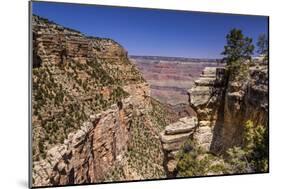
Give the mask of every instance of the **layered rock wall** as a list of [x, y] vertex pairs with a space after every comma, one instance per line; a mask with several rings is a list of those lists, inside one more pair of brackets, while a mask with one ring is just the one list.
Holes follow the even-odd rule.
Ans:
[[222, 144], [221, 151], [223, 151], [230, 147], [235, 146], [241, 146], [243, 143], [243, 134], [245, 123], [249, 120], [253, 121], [254, 125], [260, 125], [268, 127], [268, 69], [267, 65], [258, 65], [249, 68], [249, 74], [245, 80], [241, 81], [233, 79], [230, 79], [227, 86], [225, 95], [224, 100], [224, 112], [223, 127], [221, 131]]
[[243, 143], [243, 133], [245, 124], [247, 120], [252, 120], [255, 125], [260, 125], [267, 126], [268, 120], [268, 70], [267, 65], [255, 65], [257, 66], [250, 67], [248, 71], [249, 74], [242, 80], [238, 80], [233, 77], [229, 77], [231, 73], [226, 72], [225, 68], [210, 68], [206, 67], [201, 76], [195, 83], [194, 87], [189, 91], [190, 97], [190, 103], [195, 110], [198, 117], [198, 126], [194, 134], [194, 138], [200, 147], [208, 151], [211, 151], [217, 153], [222, 153], [230, 147], [237, 146], [241, 146]]
[[149, 87], [135, 67], [128, 59], [127, 53], [122, 46], [110, 39], [88, 37], [77, 31], [63, 27], [40, 17], [33, 15], [33, 73], [32, 77], [33, 85], [32, 108], [33, 166], [32, 176], [33, 180], [33, 186], [45, 186], [90, 183], [102, 181], [110, 168], [121, 161], [132, 137], [131, 124], [135, 122], [133, 112], [138, 115], [147, 114], [151, 108]]
[[223, 68], [210, 67], [206, 67], [202, 73], [199, 79], [195, 81], [195, 85], [189, 90], [190, 98], [190, 103], [192, 107], [193, 107], [197, 114], [198, 120], [198, 125], [194, 134], [194, 139], [197, 143], [200, 146], [207, 151], [211, 149], [212, 144], [214, 140], [215, 134], [217, 132], [219, 132], [214, 129], [220, 128], [222, 124], [223, 114], [223, 98], [225, 91], [225, 84], [226, 80], [225, 75], [225, 69]]
[[83, 123], [82, 127], [78, 130], [69, 134], [62, 144], [55, 145], [55, 146], [47, 151], [47, 155], [45, 159], [34, 163], [33, 172], [34, 185], [39, 186], [75, 184], [99, 182], [103, 180], [105, 175], [109, 169], [122, 160], [123, 155], [127, 150], [131, 137], [130, 126], [132, 122], [132, 112], [138, 112], [138, 114], [146, 113], [147, 109], [149, 106], [149, 98], [145, 95], [149, 92], [148, 88], [142, 88], [143, 85], [137, 85], [126, 88], [129, 92], [129, 88], [133, 88], [135, 93], [127, 98], [113, 105], [107, 110], [89, 117], [89, 121]]

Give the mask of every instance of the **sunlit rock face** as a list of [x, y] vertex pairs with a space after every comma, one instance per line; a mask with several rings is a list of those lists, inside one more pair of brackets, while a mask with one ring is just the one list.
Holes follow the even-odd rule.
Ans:
[[255, 125], [260, 125], [267, 126], [268, 120], [268, 69], [267, 65], [258, 65], [250, 67], [248, 75], [242, 80], [238, 80], [233, 77], [229, 77], [230, 73], [223, 68], [205, 68], [205, 69], [199, 79], [194, 82], [194, 86], [189, 90], [190, 98], [190, 103], [196, 112], [198, 119], [198, 126], [194, 135], [194, 139], [203, 149], [212, 151], [218, 153], [222, 153], [230, 147], [237, 146], [241, 146], [243, 142], [242, 139], [245, 124], [247, 120], [252, 120]]
[[242, 138], [245, 124], [247, 120], [252, 120], [255, 125], [260, 125], [268, 127], [268, 101], [269, 97], [268, 90], [268, 69], [267, 65], [259, 65], [250, 67], [249, 74], [245, 80], [238, 81], [234, 79], [230, 79], [227, 86], [225, 95], [224, 100], [224, 118], [223, 127], [221, 132], [222, 142], [222, 151], [226, 150], [226, 149], [235, 145], [241, 146], [243, 142]]
[[[118, 163], [124, 161], [124, 157], [133, 136], [131, 127], [137, 115], [148, 115], [152, 110], [150, 99], [150, 88], [136, 68], [128, 59], [126, 50], [120, 45], [111, 39], [88, 37], [77, 31], [63, 27], [40, 17], [33, 16], [32, 24], [33, 40], [33, 74], [32, 78], [33, 84], [33, 113], [32, 118], [33, 140], [33, 186], [43, 186], [90, 183], [104, 181], [107, 173]], [[147, 124], [147, 128], [153, 127], [152, 124]], [[144, 116], [144, 120], [148, 120], [148, 116]], [[144, 175], [137, 175], [134, 179]], [[153, 157], [147, 154], [148, 159]]]

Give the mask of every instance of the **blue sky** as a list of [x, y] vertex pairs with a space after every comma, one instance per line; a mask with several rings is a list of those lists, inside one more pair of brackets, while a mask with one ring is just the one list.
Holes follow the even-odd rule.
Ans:
[[39, 2], [33, 2], [32, 9], [33, 13], [51, 20], [64, 26], [78, 30], [87, 35], [101, 37], [111, 38], [118, 42], [128, 50], [129, 55], [152, 55], [182, 57], [203, 58], [220, 58], [226, 41], [225, 36], [234, 27], [242, 30], [245, 35], [253, 38], [255, 44], [260, 33], [267, 33], [268, 23], [267, 17], [259, 16], [251, 16], [194, 12], [148, 9], [126, 8], [72, 4]]

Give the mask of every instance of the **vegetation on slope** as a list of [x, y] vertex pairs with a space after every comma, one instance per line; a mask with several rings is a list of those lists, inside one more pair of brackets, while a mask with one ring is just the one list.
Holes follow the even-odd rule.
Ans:
[[62, 143], [69, 133], [79, 128], [83, 122], [87, 120], [91, 114], [97, 113], [108, 108], [111, 104], [115, 103], [128, 96], [128, 95], [116, 81], [102, 68], [98, 62], [90, 61], [85, 64], [70, 62], [62, 67], [55, 65], [51, 65], [33, 68], [33, 121], [34, 125], [33, 144], [33, 156], [35, 161], [45, 157], [47, 147], [54, 144]]
[[136, 179], [136, 178], [143, 179], [150, 179], [165, 178], [165, 173], [163, 167], [163, 158], [164, 156], [161, 148], [161, 144], [158, 135], [165, 127], [167, 125], [171, 123], [171, 119], [168, 118], [173, 116], [166, 108], [166, 106], [162, 104], [158, 101], [152, 98], [151, 97], [152, 110], [146, 114], [139, 114], [135, 111], [133, 114], [132, 121], [130, 125], [131, 137], [128, 149], [121, 162], [112, 168], [109, 172], [104, 181], [114, 181]]
[[[83, 122], [88, 120], [90, 115], [94, 114], [107, 109], [113, 104], [118, 102], [130, 95], [122, 89], [124, 85], [143, 83], [145, 81], [134, 65], [128, 59], [125, 50], [117, 43], [110, 39], [87, 37], [83, 34], [77, 31], [58, 25], [53, 22], [35, 15], [33, 15], [33, 56], [32, 83], [33, 87], [32, 96], [32, 101], [33, 149], [33, 160], [37, 161], [45, 158], [47, 149], [56, 144], [63, 143], [68, 134], [80, 128]], [[51, 31], [52, 35], [48, 35]]]
[[254, 127], [253, 122], [251, 121], [247, 121], [243, 138], [244, 142], [243, 147], [237, 146], [228, 149], [225, 155], [221, 156], [217, 156], [213, 154], [204, 151], [196, 146], [192, 141], [188, 141], [178, 155], [179, 160], [177, 170], [178, 168], [178, 176], [201, 176], [213, 174], [217, 175], [220, 174], [235, 174], [240, 173], [263, 172], [268, 172], [268, 157], [269, 153], [268, 148], [268, 128], [261, 126]]

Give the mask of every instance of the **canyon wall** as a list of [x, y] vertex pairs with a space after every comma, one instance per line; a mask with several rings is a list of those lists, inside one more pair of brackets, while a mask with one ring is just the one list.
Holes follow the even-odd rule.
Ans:
[[249, 72], [246, 79], [242, 80], [238, 80], [234, 78], [230, 78], [226, 90], [226, 94], [224, 98], [224, 114], [223, 127], [221, 133], [222, 147], [217, 149], [215, 146], [215, 150], [223, 151], [230, 147], [237, 145], [237, 146], [241, 146], [243, 143], [243, 133], [246, 121], [251, 120], [255, 126], [261, 125], [268, 128], [268, 121], [269, 117], [268, 112], [269, 95], [268, 90], [269, 83], [268, 82], [268, 65], [258, 65], [250, 67]]
[[[149, 86], [135, 67], [129, 60], [123, 47], [111, 39], [88, 37], [77, 31], [63, 27], [48, 20], [34, 15], [32, 22], [33, 41], [32, 98], [32, 136], [33, 140], [32, 149], [33, 167], [32, 172], [33, 186], [50, 186], [99, 182], [104, 181], [116, 166], [130, 160], [130, 156], [126, 155], [130, 147], [134, 146], [133, 139], [143, 142], [148, 139], [137, 135], [145, 133], [156, 146], [161, 146], [155, 132], [159, 132], [150, 118], [150, 113], [153, 113]], [[147, 161], [152, 163], [151, 169], [158, 170], [154, 175], [160, 177], [162, 173], [160, 166], [162, 159], [161, 149], [159, 147], [154, 149], [158, 156], [145, 148], [142, 154]], [[148, 124], [136, 134], [134, 130], [137, 117], [143, 117], [142, 121]], [[128, 174], [121, 178], [122, 173], [118, 173], [121, 179], [128, 180], [128, 179], [147, 178], [144, 173], [134, 176]]]
[[182, 118], [178, 121], [166, 126], [164, 130], [160, 133], [160, 137], [164, 154], [163, 163], [167, 177], [173, 177], [177, 176], [177, 167], [178, 161], [177, 154], [190, 148], [187, 142], [195, 142], [196, 146], [200, 148], [205, 153], [222, 154], [228, 149], [234, 146], [243, 146], [243, 136], [246, 123], [249, 120], [253, 121], [254, 126], [261, 125], [268, 128], [268, 66], [263, 64], [250, 65], [247, 70], [242, 70], [235, 74], [230, 69], [222, 67], [206, 67], [201, 74], [199, 79], [195, 81], [193, 86], [188, 92], [190, 96], [190, 104], [194, 109], [197, 115], [196, 117], [186, 117]]
[[243, 131], [247, 120], [252, 120], [255, 125], [262, 125], [267, 127], [268, 119], [268, 69], [267, 65], [256, 65], [250, 67], [243, 80], [238, 80], [235, 76], [230, 77], [231, 73], [227, 72], [224, 68], [205, 68], [199, 80], [195, 81], [194, 87], [189, 91], [190, 97], [190, 103], [197, 113], [198, 119], [198, 126], [194, 134], [194, 138], [202, 148], [208, 151], [210, 150], [217, 153], [223, 152], [230, 147], [243, 145]]
[[[77, 184], [99, 182], [104, 181], [105, 176], [110, 168], [114, 167], [114, 165], [122, 161], [124, 154], [127, 150], [131, 139], [131, 134], [130, 130], [133, 119], [133, 111], [139, 115], [144, 113], [149, 110], [149, 101], [144, 94], [148, 93], [148, 88], [142, 85], [127, 87], [135, 89], [133, 94], [134, 95], [124, 99], [115, 104], [111, 105], [107, 110], [101, 112], [90, 116], [88, 121], [83, 123], [81, 128], [71, 133], [69, 133], [63, 144], [58, 144], [47, 151], [46, 158], [40, 161], [35, 161], [34, 164], [33, 171], [34, 185], [39, 186]], [[139, 101], [136, 99], [142, 99]]]
[[33, 176], [34, 180], [34, 185], [38, 186], [75, 184], [96, 182], [102, 179], [109, 167], [113, 166], [115, 161], [122, 159], [122, 155], [127, 148], [129, 137], [129, 122], [131, 118], [133, 105], [130, 96], [118, 104], [114, 104], [108, 109], [98, 114], [93, 115], [89, 121], [84, 123], [80, 129], [68, 135], [63, 144], [59, 144], [48, 150], [45, 159], [34, 163], [34, 172]]

